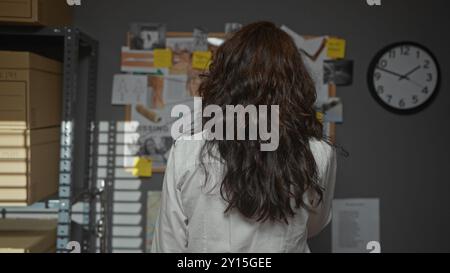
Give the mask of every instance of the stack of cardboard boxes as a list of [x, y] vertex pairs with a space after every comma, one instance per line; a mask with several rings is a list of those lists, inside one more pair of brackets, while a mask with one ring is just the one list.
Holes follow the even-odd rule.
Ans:
[[0, 206], [27, 206], [56, 194], [58, 182], [60, 129], [61, 119], [62, 63], [28, 52], [0, 51]]
[[0, 23], [4, 24], [25, 25], [56, 26], [69, 25], [72, 19], [72, 10], [69, 4], [72, 1], [60, 0], [0, 0]]
[[42, 220], [28, 219], [2, 219], [0, 222], [0, 253], [49, 253], [56, 252], [56, 226], [57, 224], [55, 220], [41, 219]]
[[[26, 206], [56, 196], [58, 183], [62, 90], [62, 64], [57, 62], [29, 52], [20, 52], [0, 51], [0, 207], [9, 207]], [[0, 253], [7, 252], [36, 253], [49, 252], [55, 252], [56, 244], [56, 220], [20, 219], [0, 219]], [[24, 25], [61, 27], [71, 25], [73, 8], [69, 4], [76, 1], [54, 0], [0, 0], [0, 25], [24, 26]], [[8, 37], [2, 36], [6, 43], [0, 43], [0, 48], [12, 48]], [[18, 48], [30, 48], [33, 52], [35, 44], [19, 44]]]

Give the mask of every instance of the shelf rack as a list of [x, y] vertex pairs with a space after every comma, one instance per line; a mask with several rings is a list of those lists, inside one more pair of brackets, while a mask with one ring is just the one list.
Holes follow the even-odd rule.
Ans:
[[[56, 248], [58, 253], [71, 252], [68, 245], [74, 243], [80, 246], [80, 252], [97, 252], [96, 241], [103, 238], [98, 223], [102, 223], [102, 215], [97, 215], [96, 206], [102, 199], [103, 190], [97, 186], [97, 163], [98, 123], [96, 117], [97, 78], [98, 48], [98, 42], [74, 27], [39, 27], [17, 26], [0, 26], [0, 50], [16, 50], [32, 52], [63, 62], [63, 90], [61, 136], [59, 188], [58, 196], [23, 210], [47, 209], [53, 213], [57, 211], [58, 224], [57, 229], [57, 243]], [[72, 207], [78, 203], [83, 203], [82, 225], [72, 221]], [[8, 208], [0, 208], [1, 216], [5, 217], [8, 212]], [[84, 72], [80, 71], [87, 66]]]

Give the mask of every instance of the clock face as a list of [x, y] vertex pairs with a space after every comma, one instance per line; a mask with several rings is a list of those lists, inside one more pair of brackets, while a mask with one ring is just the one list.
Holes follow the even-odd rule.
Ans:
[[431, 52], [422, 46], [415, 43], [407, 42], [392, 45], [385, 48], [374, 58], [370, 67], [368, 75], [369, 88], [377, 101], [386, 108], [391, 111], [399, 113], [412, 113], [422, 109], [431, 102], [438, 90], [440, 79], [440, 72], [438, 64]]

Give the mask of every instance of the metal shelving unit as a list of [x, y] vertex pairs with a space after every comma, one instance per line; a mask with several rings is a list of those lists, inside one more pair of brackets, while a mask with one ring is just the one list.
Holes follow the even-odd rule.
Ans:
[[[81, 252], [96, 252], [96, 239], [104, 237], [102, 233], [103, 228], [98, 228], [98, 223], [104, 223], [103, 216], [96, 214], [96, 206], [103, 198], [104, 192], [97, 184], [97, 169], [98, 124], [96, 117], [98, 42], [74, 27], [46, 27], [42, 28], [19, 26], [0, 26], [0, 50], [19, 50], [30, 51], [63, 62], [63, 89], [60, 161], [59, 192], [57, 197], [34, 206], [50, 210], [54, 213], [57, 209], [58, 224], [57, 231], [57, 252], [69, 252], [68, 244], [79, 244]], [[72, 207], [78, 203], [83, 203], [83, 223], [79, 224], [72, 221]], [[8, 208], [0, 209], [4, 217], [8, 212]], [[86, 66], [85, 72], [80, 71]], [[87, 84], [83, 89], [82, 84]]]

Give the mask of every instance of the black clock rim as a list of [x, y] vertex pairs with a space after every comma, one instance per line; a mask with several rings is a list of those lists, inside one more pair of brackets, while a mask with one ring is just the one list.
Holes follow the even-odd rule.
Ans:
[[[429, 106], [436, 98], [440, 90], [441, 82], [441, 72], [439, 64], [434, 54], [426, 47], [416, 42], [410, 41], [402, 41], [400, 42], [396, 42], [384, 47], [373, 57], [368, 70], [367, 75], [367, 79], [369, 90], [372, 96], [382, 107], [391, 112], [397, 114], [408, 115], [415, 114], [423, 110]], [[374, 71], [379, 59], [387, 52], [391, 49], [402, 45], [408, 45], [412, 46], [417, 47], [426, 52], [431, 57], [434, 62], [436, 66], [438, 77], [435, 90], [431, 96], [422, 104], [414, 108], [402, 110], [391, 106], [385, 103], [378, 95], [374, 86], [373, 75]]]

